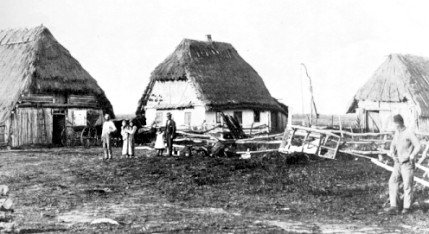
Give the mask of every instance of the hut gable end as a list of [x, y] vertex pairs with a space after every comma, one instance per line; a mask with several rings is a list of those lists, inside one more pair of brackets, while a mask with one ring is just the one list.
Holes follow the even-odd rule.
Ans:
[[348, 112], [353, 112], [356, 107], [358, 102], [367, 101], [393, 103], [407, 103], [410, 105], [417, 106], [420, 111], [420, 116], [429, 117], [429, 60], [423, 57], [406, 54], [392, 54], [387, 57], [385, 62], [379, 67], [365, 85], [360, 88], [354, 97], [352, 103], [349, 107]]

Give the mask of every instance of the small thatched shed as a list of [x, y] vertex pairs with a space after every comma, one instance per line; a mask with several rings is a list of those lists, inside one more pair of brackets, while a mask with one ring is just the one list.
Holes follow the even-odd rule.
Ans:
[[154, 122], [161, 123], [166, 112], [172, 112], [177, 124], [185, 127], [198, 126], [202, 124], [215, 125], [221, 122], [220, 113], [235, 114], [245, 127], [255, 126], [264, 124], [273, 130], [284, 129], [286, 123], [287, 109], [286, 105], [281, 105], [271, 96], [262, 79], [258, 74], [238, 53], [230, 43], [212, 41], [209, 34], [207, 41], [200, 41], [185, 39], [179, 44], [174, 52], [155, 68], [150, 77], [150, 81], [139, 102], [137, 113], [145, 112], [148, 123]]
[[374, 74], [363, 87], [361, 87], [354, 97], [353, 101], [349, 107], [348, 113], [358, 113], [362, 121], [368, 130], [383, 131], [392, 130], [392, 116], [396, 114], [400, 114], [405, 118], [406, 125], [422, 131], [429, 131], [429, 60], [426, 58], [412, 55], [392, 54], [387, 57], [385, 62], [376, 70]]
[[61, 133], [66, 126], [87, 125], [102, 121], [103, 112], [113, 114], [112, 106], [99, 86], [96, 81], [62, 45], [58, 43], [46, 27], [40, 26], [32, 29], [6, 30], [0, 31], [0, 145], [19, 146], [23, 145], [60, 143]]

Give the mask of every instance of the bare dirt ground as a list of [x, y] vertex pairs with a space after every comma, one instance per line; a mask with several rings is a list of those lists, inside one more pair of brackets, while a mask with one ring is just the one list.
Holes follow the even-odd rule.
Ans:
[[[118, 159], [108, 162], [101, 161], [102, 148], [56, 148], [17, 152], [0, 151], [0, 183], [9, 185], [16, 204], [13, 216], [18, 233], [210, 233], [422, 233], [429, 232], [429, 219], [424, 203], [410, 215], [389, 216], [381, 212], [387, 197], [386, 192], [389, 173], [365, 160], [316, 160], [308, 162], [294, 161], [279, 155], [261, 155], [250, 160], [242, 160], [233, 158], [171, 157], [153, 157], [153, 152], [140, 150], [136, 159]], [[90, 224], [101, 217], [115, 220], [119, 224]], [[427, 191], [422, 191], [419, 196], [428, 195]], [[119, 149], [115, 149], [115, 154], [119, 156]]]

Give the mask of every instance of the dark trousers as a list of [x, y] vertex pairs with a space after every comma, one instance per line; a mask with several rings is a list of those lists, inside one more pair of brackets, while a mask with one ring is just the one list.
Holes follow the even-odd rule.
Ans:
[[166, 139], [167, 145], [168, 155], [172, 156], [170, 155], [172, 155], [173, 147], [173, 140], [172, 135], [168, 134], [166, 134]]

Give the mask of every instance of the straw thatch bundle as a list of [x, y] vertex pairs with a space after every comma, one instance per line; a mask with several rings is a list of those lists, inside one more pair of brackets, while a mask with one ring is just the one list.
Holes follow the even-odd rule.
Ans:
[[385, 62], [378, 68], [374, 74], [363, 87], [360, 88], [354, 97], [352, 104], [349, 106], [348, 113], [354, 112], [357, 107], [359, 101], [363, 101], [367, 100], [371, 101], [392, 103], [409, 102], [414, 105], [419, 106], [421, 111], [420, 116], [429, 117], [429, 60], [426, 58], [412, 55], [392, 54], [387, 57]]
[[59, 44], [47, 28], [43, 26], [30, 29], [8, 30], [0, 31], [0, 122], [5, 120], [23, 93], [29, 93], [38, 94], [42, 93], [81, 94], [88, 94], [96, 96], [101, 108], [113, 115], [113, 109], [104, 92], [98, 85], [95, 79], [86, 71], [83, 68], [77, 60], [72, 57], [68, 50]]
[[206, 106], [208, 110], [245, 109], [273, 110], [283, 112], [287, 111], [272, 98], [262, 79], [258, 74], [238, 53], [231, 44], [227, 43], [210, 41], [200, 41], [184, 39], [178, 46], [174, 52], [169, 56], [152, 72], [150, 81], [142, 97], [139, 102], [137, 113], [142, 111], [148, 100], [155, 82], [166, 82], [183, 80], [188, 80], [193, 83], [197, 91], [197, 96]]

